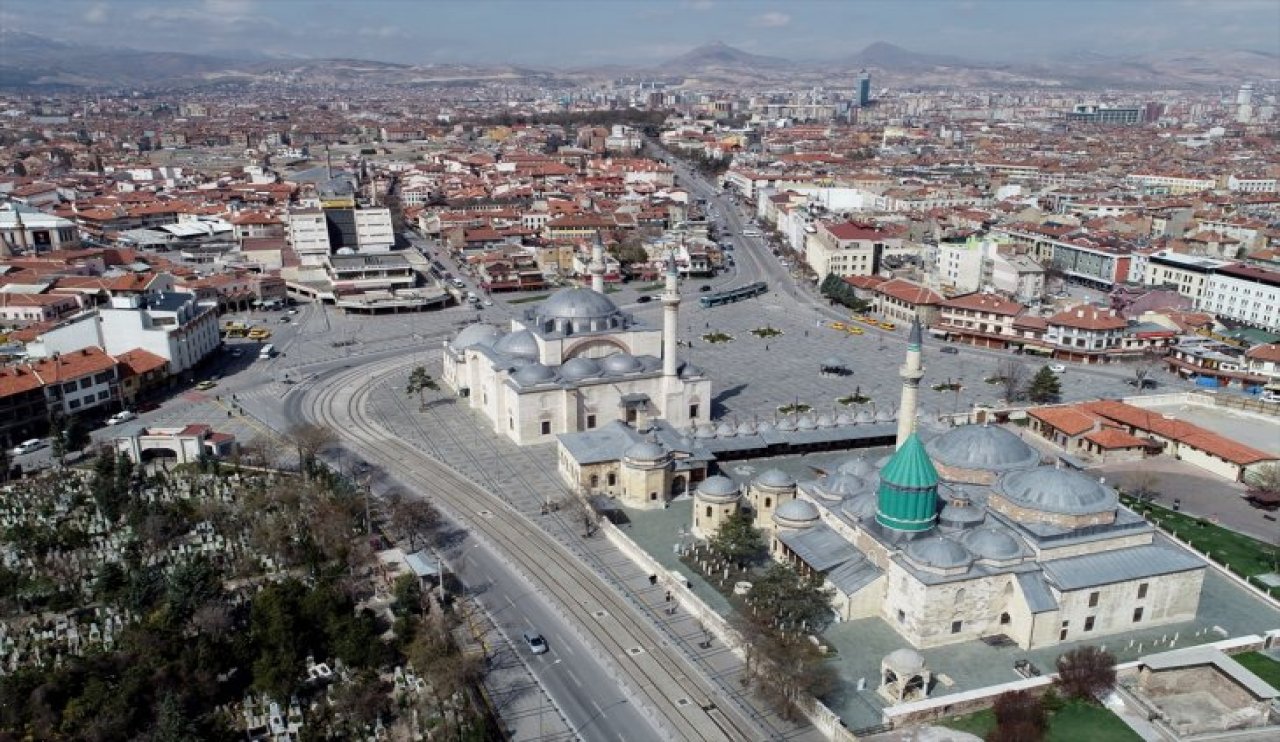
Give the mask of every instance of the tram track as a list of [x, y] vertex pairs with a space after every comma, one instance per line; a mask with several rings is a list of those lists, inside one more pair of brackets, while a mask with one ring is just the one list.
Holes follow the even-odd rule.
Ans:
[[693, 666], [688, 659], [619, 593], [560, 541], [552, 537], [502, 499], [435, 458], [426, 456], [369, 418], [366, 406], [379, 378], [409, 363], [403, 359], [388, 359], [338, 373], [306, 390], [303, 406], [306, 416], [335, 430], [356, 453], [404, 483], [429, 495], [460, 523], [470, 527], [496, 548], [564, 616], [566, 623], [584, 632], [583, 638], [603, 651], [602, 659], [638, 705], [646, 709], [665, 737], [683, 740], [751, 740], [768, 738], [768, 734], [742, 715], [729, 698]]

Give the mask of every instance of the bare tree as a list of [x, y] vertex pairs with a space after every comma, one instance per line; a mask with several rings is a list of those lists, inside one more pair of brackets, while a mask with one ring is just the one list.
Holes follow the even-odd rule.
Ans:
[[1127, 473], [1125, 480], [1125, 489], [1127, 494], [1139, 500], [1146, 501], [1154, 499], [1159, 493], [1158, 489], [1160, 482], [1158, 474], [1154, 470], [1143, 468]]
[[441, 525], [441, 517], [439, 512], [429, 500], [421, 496], [406, 496], [400, 489], [393, 489], [383, 496], [389, 523], [398, 535], [408, 537], [410, 552], [416, 551], [419, 539], [425, 544]]
[[240, 447], [241, 458], [247, 463], [270, 468], [278, 465], [281, 459], [285, 449], [284, 443], [276, 436], [259, 434], [246, 444]]
[[988, 739], [993, 741], [1008, 742], [1034, 742], [1043, 738], [1047, 725], [1047, 711], [1040, 697], [1028, 690], [1004, 692], [996, 698], [993, 709], [997, 725], [996, 729]]
[[1244, 479], [1249, 488], [1247, 497], [1256, 504], [1269, 507], [1280, 504], [1280, 464], [1266, 464], [1247, 473]]
[[1146, 388], [1149, 382], [1153, 387], [1155, 383], [1151, 376], [1159, 367], [1162, 355], [1159, 351], [1153, 348], [1147, 348], [1133, 366], [1134, 385], [1140, 391]]
[[1114, 656], [1097, 646], [1087, 645], [1069, 651], [1059, 656], [1056, 662], [1059, 677], [1056, 683], [1067, 697], [1091, 701], [1108, 691], [1114, 686], [1116, 677]]
[[1023, 394], [1028, 375], [1028, 366], [1021, 360], [1012, 359], [1003, 361], [998, 365], [996, 374], [1005, 399], [1009, 402], [1017, 401]]
[[305, 477], [308, 476], [308, 470], [314, 463], [318, 456], [337, 441], [337, 435], [331, 428], [311, 423], [301, 423], [290, 428], [286, 435], [287, 439], [296, 449], [299, 457], [301, 469]]
[[584, 497], [570, 494], [555, 504], [565, 509], [569, 514], [571, 518], [579, 520], [583, 525], [583, 537], [590, 537], [594, 535], [599, 527], [600, 516], [596, 508]]

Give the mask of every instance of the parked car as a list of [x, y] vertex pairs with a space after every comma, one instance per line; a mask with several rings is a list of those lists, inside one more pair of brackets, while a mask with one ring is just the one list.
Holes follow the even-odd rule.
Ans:
[[198, 390], [205, 391], [209, 390], [217, 386], [217, 382], [212, 380], [206, 380], [198, 383], [195, 388]]
[[106, 422], [107, 425], [115, 425], [127, 422], [137, 418], [137, 413], [130, 410], [121, 410], [108, 418]]
[[950, 354], [958, 354], [959, 352], [957, 348], [950, 346], [944, 346], [939, 349], [941, 353]]
[[1066, 366], [1063, 364], [1057, 363], [1059, 364], [1053, 364], [1049, 366], [1050, 371], [1057, 373], [1062, 373], [1066, 371]]
[[546, 653], [548, 649], [545, 639], [539, 633], [531, 631], [527, 631], [523, 633], [523, 638], [531, 653], [536, 655]]
[[41, 449], [48, 445], [46, 441], [37, 438], [24, 441], [13, 448], [11, 453], [14, 455], [21, 455]]
[[700, 292], [707, 292], [711, 291], [712, 286], [708, 285], [702, 285], [699, 289]]
[[647, 303], [652, 301], [652, 295], [642, 295], [637, 298], [637, 303]]

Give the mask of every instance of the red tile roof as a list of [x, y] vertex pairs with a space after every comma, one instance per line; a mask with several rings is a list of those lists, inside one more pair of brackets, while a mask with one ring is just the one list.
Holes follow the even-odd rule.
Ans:
[[1146, 441], [1115, 428], [1107, 427], [1086, 435], [1085, 439], [1105, 449], [1117, 449], [1142, 447], [1146, 446]]
[[937, 305], [943, 300], [942, 296], [925, 287], [900, 279], [893, 279], [878, 286], [875, 291], [913, 305]]
[[1076, 436], [1091, 430], [1098, 424], [1099, 418], [1086, 412], [1075, 406], [1060, 406], [1028, 409], [1028, 416], [1038, 419], [1069, 436]]
[[1048, 324], [1088, 330], [1117, 330], [1127, 328], [1127, 321], [1123, 318], [1115, 315], [1114, 311], [1089, 305], [1081, 305], [1058, 313], [1048, 318]]
[[1280, 459], [1280, 456], [1266, 453], [1184, 421], [1167, 417], [1162, 414], [1120, 402], [1103, 400], [1082, 405], [1088, 411], [1143, 431], [1149, 432], [1218, 457], [1238, 465], [1244, 465]]
[[942, 302], [942, 307], [963, 310], [984, 312], [1008, 316], [1016, 316], [1022, 313], [1026, 308], [1021, 304], [992, 294], [978, 293], [971, 293], [952, 298]]

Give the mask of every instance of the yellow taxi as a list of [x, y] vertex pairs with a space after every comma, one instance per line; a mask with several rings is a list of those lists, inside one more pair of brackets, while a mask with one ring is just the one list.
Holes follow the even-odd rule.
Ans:
[[877, 320], [871, 317], [867, 316], [859, 316], [858, 319], [859, 321], [873, 326], [877, 324]]
[[837, 321], [829, 323], [831, 328], [837, 330], [846, 330], [846, 325], [842, 322]]
[[895, 330], [896, 326], [894, 323], [886, 321], [878, 322], [879, 327], [886, 330]]
[[254, 340], [263, 340], [271, 337], [271, 331], [264, 328], [254, 328], [248, 332], [248, 338]]
[[852, 335], [864, 335], [864, 330], [859, 327], [851, 325], [845, 328], [846, 332]]

